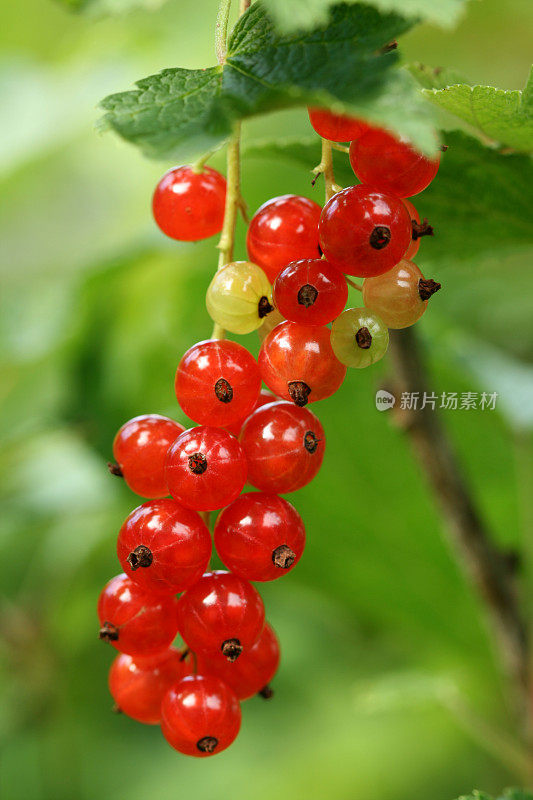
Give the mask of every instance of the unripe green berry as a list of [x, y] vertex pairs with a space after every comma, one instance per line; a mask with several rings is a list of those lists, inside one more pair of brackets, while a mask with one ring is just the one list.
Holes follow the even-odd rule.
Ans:
[[344, 311], [332, 324], [331, 343], [335, 355], [339, 361], [349, 367], [356, 368], [364, 368], [374, 363], [383, 357], [388, 348], [389, 336], [388, 329], [380, 317], [364, 308], [351, 308]]

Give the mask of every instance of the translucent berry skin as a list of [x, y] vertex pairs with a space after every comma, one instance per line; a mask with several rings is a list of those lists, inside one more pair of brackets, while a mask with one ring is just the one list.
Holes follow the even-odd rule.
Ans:
[[190, 166], [180, 166], [167, 171], [157, 185], [153, 196], [152, 207], [154, 219], [162, 232], [171, 238], [182, 241], [196, 241], [210, 237], [220, 232], [223, 225], [226, 185], [225, 179], [221, 174], [209, 167], [204, 167], [201, 173], [195, 173]]
[[310, 122], [316, 133], [323, 138], [335, 142], [350, 142], [356, 139], [364, 133], [369, 127], [368, 123], [359, 119], [345, 115], [335, 114], [325, 109], [315, 108], [308, 108]]
[[209, 675], [191, 675], [174, 684], [165, 695], [161, 708], [162, 722], [162, 733], [169, 744], [180, 753], [196, 757], [206, 757], [223, 751], [234, 741], [239, 731], [241, 722], [241, 712], [239, 702], [233, 690], [217, 677]]
[[292, 505], [278, 495], [259, 492], [249, 492], [241, 495], [218, 516], [214, 531], [215, 547], [222, 561], [233, 573], [251, 581], [267, 581], [274, 580], [288, 573], [298, 562], [303, 552], [305, 544], [305, 529], [301, 517]]
[[201, 426], [187, 430], [175, 441], [168, 453], [165, 471], [167, 483], [172, 496], [186, 507], [201, 511], [209, 511], [224, 507], [233, 501], [240, 493], [246, 480], [247, 472], [246, 458], [238, 441], [225, 430], [207, 426]]
[[388, 329], [383, 321], [373, 312], [365, 308], [346, 309], [332, 325], [331, 338], [332, 346], [338, 358], [350, 368], [364, 368], [374, 363], [383, 357], [387, 350], [389, 341]]
[[[221, 653], [230, 660], [238, 658], [241, 652], [250, 649], [259, 637], [263, 628], [265, 614], [263, 602], [257, 590], [246, 580], [226, 571], [216, 571], [207, 573], [185, 593], [180, 598], [178, 604], [181, 635], [192, 651], [212, 655]], [[227, 643], [236, 643], [236, 651], [227, 648]]]
[[199, 579], [207, 568], [212, 548], [210, 533], [199, 514], [183, 506], [174, 499], [168, 498], [147, 502], [137, 508], [127, 517], [119, 533], [117, 545], [118, 558], [125, 573], [136, 583], [149, 592], [176, 594], [183, 591]]
[[366, 132], [350, 145], [350, 162], [355, 173], [362, 182], [373, 186], [385, 193], [402, 198], [410, 197], [419, 193], [431, 183], [438, 171], [441, 154], [436, 154], [434, 158], [427, 158], [413, 148], [407, 140], [394, 136], [381, 128], [369, 128]]
[[278, 669], [280, 660], [280, 649], [277, 637], [270, 625], [266, 623], [259, 638], [250, 650], [246, 651], [233, 663], [227, 661], [222, 654], [210, 657], [202, 655], [198, 656], [198, 668], [201, 673], [213, 674], [222, 680], [234, 691], [239, 700], [245, 700], [255, 695], [268, 685], [275, 675]]
[[317, 417], [305, 408], [299, 408], [288, 402], [280, 401], [262, 407], [253, 413], [246, 422], [241, 433], [240, 440], [248, 461], [248, 482], [265, 492], [284, 494], [301, 488], [310, 482], [318, 472], [322, 463], [325, 447], [325, 435], [323, 427]]
[[100, 638], [110, 643], [119, 651], [133, 656], [147, 657], [167, 649], [174, 639], [178, 631], [178, 605], [175, 597], [150, 594], [126, 575], [120, 574], [113, 578], [104, 588], [98, 600], [97, 611], [101, 626]]
[[121, 470], [127, 484], [131, 490], [142, 497], [153, 498], [165, 497], [169, 494], [164, 475], [164, 468], [167, 452], [173, 441], [185, 430], [182, 425], [166, 417], [155, 414], [137, 416], [125, 423], [117, 432], [113, 445], [113, 455]]
[[266, 385], [278, 396], [287, 400], [291, 400], [300, 406], [329, 397], [341, 386], [347, 370], [335, 357], [330, 341], [330, 330], [323, 326], [303, 326], [293, 322], [287, 321], [275, 327], [262, 344], [258, 359], [261, 376]]
[[175, 379], [175, 390], [177, 399], [184, 413], [199, 424], [223, 427], [231, 425], [251, 413], [257, 400], [261, 385], [261, 379], [257, 363], [251, 354], [240, 344], [226, 340], [208, 340], [196, 344], [185, 353], [178, 366]]
[[[250, 413], [251, 413], [262, 406], [273, 402], [277, 399], [269, 390], [261, 389], [254, 407]], [[226, 430], [234, 436], [238, 437], [247, 418], [250, 415], [248, 414], [232, 425], [227, 427]]]
[[274, 301], [278, 310], [286, 320], [305, 325], [317, 326], [326, 325], [341, 313], [345, 306], [348, 294], [347, 284], [343, 273], [323, 259], [304, 259], [290, 264], [279, 273], [274, 284]]
[[419, 268], [411, 261], [404, 259], [385, 275], [366, 279], [363, 284], [363, 301], [366, 307], [377, 314], [389, 328], [398, 329], [408, 327], [418, 321], [426, 310], [428, 302], [421, 299], [419, 292], [419, 281], [424, 279]]
[[265, 272], [270, 282], [273, 283], [279, 271], [290, 262], [305, 258], [315, 258], [321, 255], [318, 245], [318, 226], [321, 210], [320, 206], [306, 198], [294, 195], [284, 195], [269, 200], [260, 207], [251, 220], [247, 235], [247, 247], [250, 260], [260, 266]]
[[207, 291], [206, 300], [207, 310], [212, 319], [226, 330], [236, 334], [247, 334], [260, 327], [269, 313], [273, 311], [271, 286], [265, 272], [256, 264], [247, 261], [231, 262], [215, 274]]
[[[407, 260], [412, 260], [419, 250], [421, 238], [411, 238], [411, 242], [403, 258]], [[420, 215], [412, 203], [407, 199], [403, 199], [403, 202], [408, 212], [412, 222], [420, 224]]]
[[363, 184], [347, 188], [333, 195], [324, 208], [320, 220], [319, 231], [320, 243], [326, 259], [333, 265], [346, 274], [364, 277], [381, 274], [387, 271], [400, 261], [412, 241], [412, 230], [411, 221], [406, 208], [400, 199], [387, 195]]
[[119, 710], [136, 721], [146, 724], [155, 725], [161, 723], [161, 706], [163, 698], [170, 687], [189, 673], [189, 667], [186, 661], [181, 661], [181, 652], [174, 648], [170, 649], [153, 658], [136, 658], [122, 653], [116, 657], [110, 669], [108, 681], [111, 694]]

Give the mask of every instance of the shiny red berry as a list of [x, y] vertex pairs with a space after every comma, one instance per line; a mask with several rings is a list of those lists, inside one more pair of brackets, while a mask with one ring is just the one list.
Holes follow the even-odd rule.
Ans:
[[167, 484], [172, 496], [188, 508], [204, 511], [214, 510], [226, 506], [238, 496], [242, 489], [246, 480], [247, 470], [246, 458], [238, 441], [225, 430], [207, 426], [201, 426], [187, 430], [177, 439], [169, 450], [165, 469]]
[[138, 722], [155, 725], [161, 722], [161, 706], [163, 698], [170, 687], [191, 672], [187, 662], [182, 660], [180, 651], [171, 648], [152, 658], [136, 658], [122, 653], [116, 657], [110, 669], [108, 682], [110, 691], [118, 710]]
[[275, 394], [300, 406], [329, 397], [341, 386], [346, 373], [346, 367], [338, 361], [333, 352], [330, 341], [330, 330], [324, 326], [304, 326], [293, 322], [285, 321], [273, 329], [262, 344], [258, 360], [262, 379]]
[[221, 653], [213, 656], [198, 655], [198, 668], [201, 673], [213, 674], [225, 682], [235, 693], [240, 700], [244, 700], [264, 690], [264, 697], [270, 697], [272, 693], [268, 685], [276, 673], [280, 662], [280, 649], [277, 637], [271, 626], [267, 623], [264, 627], [260, 637], [250, 650], [246, 651], [234, 662], [228, 662]]
[[261, 389], [255, 404], [251, 412], [237, 421], [232, 425], [226, 427], [226, 430], [234, 436], [238, 437], [246, 420], [251, 413], [262, 406], [275, 401], [277, 399], [268, 389]]
[[222, 653], [229, 661], [237, 659], [242, 651], [250, 648], [258, 639], [264, 624], [264, 607], [261, 597], [255, 588], [246, 580], [226, 571], [215, 571], [206, 574], [180, 597], [178, 605], [179, 609], [180, 633], [191, 650], [211, 654]]
[[178, 632], [178, 609], [176, 597], [153, 596], [123, 573], [113, 578], [104, 588], [99, 598], [97, 609], [101, 627], [99, 636], [102, 640], [112, 644], [119, 651], [134, 656], [150, 656], [169, 647]]
[[118, 558], [125, 573], [149, 592], [180, 593], [199, 579], [207, 568], [212, 548], [210, 533], [198, 513], [182, 505], [174, 499], [167, 498], [147, 502], [137, 508], [127, 517], [120, 531], [117, 546]]
[[277, 309], [285, 319], [305, 325], [325, 325], [337, 317], [345, 307], [348, 294], [347, 284], [343, 273], [323, 259], [304, 259], [290, 264], [278, 274], [273, 288], [274, 300]]
[[180, 362], [176, 372], [175, 387], [176, 395], [182, 409], [189, 417], [199, 424], [225, 427], [234, 423], [251, 413], [259, 394], [261, 383], [258, 365], [252, 355], [240, 344], [226, 340], [211, 340], [197, 343], [187, 351]]
[[395, 136], [380, 128], [369, 128], [366, 132], [350, 145], [350, 162], [355, 173], [362, 182], [368, 184], [385, 193], [403, 198], [416, 195], [429, 185], [437, 173], [441, 155], [437, 153], [433, 158], [428, 158], [413, 148], [407, 140]]
[[170, 688], [164, 697], [161, 710], [162, 720], [161, 726], [164, 737], [173, 748], [184, 754], [197, 757], [209, 756], [223, 751], [234, 741], [239, 731], [241, 722], [241, 712], [238, 700], [233, 690], [217, 677], [209, 675], [192, 675], [183, 679]]
[[289, 263], [296, 260], [306, 258], [315, 258], [321, 255], [318, 243], [318, 225], [321, 209], [316, 203], [304, 197], [293, 195], [285, 195], [269, 200], [260, 207], [251, 220], [247, 235], [247, 247], [250, 260], [262, 268], [272, 284], [279, 271]]
[[250, 492], [242, 495], [221, 512], [216, 522], [214, 533], [215, 547], [222, 561], [232, 572], [251, 581], [268, 581], [276, 579], [290, 571], [299, 561], [305, 545], [305, 529], [301, 517], [291, 504], [277, 495], [260, 492]]
[[308, 108], [310, 122], [317, 134], [323, 138], [335, 142], [350, 142], [356, 139], [364, 133], [369, 127], [368, 123], [357, 118], [333, 113], [325, 109], [315, 108]]
[[154, 192], [152, 204], [154, 219], [163, 233], [174, 239], [182, 241], [195, 241], [207, 238], [221, 232], [223, 224], [226, 189], [226, 180], [219, 172], [205, 166], [201, 172], [196, 172], [189, 166], [180, 166], [170, 170], [161, 178]]
[[251, 484], [263, 491], [282, 494], [294, 491], [306, 485], [315, 477], [322, 463], [325, 447], [325, 434], [319, 419], [306, 408], [299, 408], [290, 403], [281, 401], [264, 406], [253, 413], [246, 422], [241, 433], [240, 440], [248, 462], [248, 479]]
[[185, 430], [182, 425], [166, 417], [154, 414], [135, 417], [128, 421], [118, 430], [113, 445], [113, 455], [128, 486], [136, 493], [144, 497], [153, 498], [165, 497], [169, 494], [164, 475], [164, 467], [168, 449], [175, 439]]
[[400, 261], [410, 244], [412, 236], [412, 229], [410, 217], [402, 201], [395, 197], [386, 195], [365, 185], [357, 185], [345, 189], [333, 195], [324, 208], [320, 220], [319, 231], [321, 247], [327, 260], [345, 273], [362, 277], [379, 275], [387, 271]]

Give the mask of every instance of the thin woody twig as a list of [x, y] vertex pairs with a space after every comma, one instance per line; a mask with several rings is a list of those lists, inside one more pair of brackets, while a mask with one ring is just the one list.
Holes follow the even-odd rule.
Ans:
[[[468, 487], [459, 462], [437, 413], [427, 407], [414, 411], [399, 411], [396, 418], [406, 432], [430, 484], [446, 524], [446, 534], [461, 566], [483, 600], [503, 666], [510, 680], [514, 702], [521, 717], [526, 718], [531, 702], [527, 627], [522, 614], [515, 580], [506, 553], [500, 551], [492, 540]], [[412, 328], [391, 332], [391, 349], [396, 393], [406, 391], [423, 393], [428, 391], [426, 370], [417, 336]]]

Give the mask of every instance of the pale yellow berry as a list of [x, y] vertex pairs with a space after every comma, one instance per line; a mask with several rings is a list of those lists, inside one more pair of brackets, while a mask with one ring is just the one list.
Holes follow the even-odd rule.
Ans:
[[237, 261], [229, 264], [215, 274], [207, 291], [206, 300], [207, 309], [213, 321], [229, 332], [240, 334], [245, 334], [259, 328], [267, 317], [273, 310], [271, 286], [263, 270], [253, 262]]

